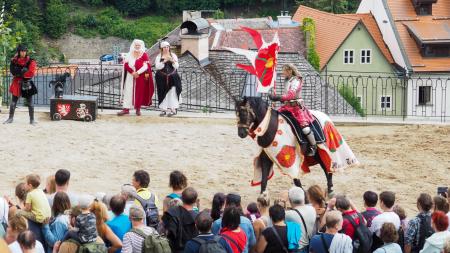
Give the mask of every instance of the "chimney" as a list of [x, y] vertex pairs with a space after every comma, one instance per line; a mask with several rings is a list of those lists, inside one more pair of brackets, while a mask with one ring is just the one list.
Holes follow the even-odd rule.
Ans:
[[189, 20], [182, 23], [181, 28], [181, 35], [180, 33], [181, 41], [181, 54], [188, 51], [198, 60], [201, 66], [209, 65], [209, 28], [210, 26], [208, 21], [202, 18], [198, 18]]
[[196, 19], [201, 18], [201, 11], [184, 10], [183, 13], [183, 22], [192, 20]]
[[281, 27], [289, 27], [293, 25], [292, 18], [289, 14], [288, 11], [281, 11], [281, 15], [279, 16], [277, 16], [278, 22], [278, 26]]

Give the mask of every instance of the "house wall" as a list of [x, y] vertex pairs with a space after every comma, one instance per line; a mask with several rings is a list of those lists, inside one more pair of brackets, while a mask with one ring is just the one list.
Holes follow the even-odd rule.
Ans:
[[[443, 121], [450, 122], [450, 73], [442, 74], [413, 73], [408, 81], [408, 85], [407, 92], [408, 96], [407, 107], [407, 114], [409, 118], [426, 119], [436, 121]], [[431, 100], [429, 104], [419, 104], [419, 86], [431, 86]]]
[[396, 63], [403, 68], [407, 68], [407, 65], [400, 48], [400, 46], [395, 35], [393, 27], [395, 24], [390, 21], [386, 10], [384, 4], [383, 5], [384, 0], [362, 0], [356, 13], [372, 13], [383, 36], [384, 41], [390, 50]]
[[[404, 89], [401, 85], [403, 80], [396, 77], [392, 66], [387, 60], [362, 23], [358, 25], [335, 53], [327, 65], [326, 69], [322, 70], [322, 75], [326, 75], [329, 83], [338, 89], [342, 89], [344, 85], [346, 90], [350, 89], [354, 96], [359, 97], [361, 101], [361, 105], [366, 115], [379, 115], [396, 116], [402, 114], [404, 102]], [[361, 49], [371, 49], [371, 64], [365, 64], [361, 63]], [[344, 51], [349, 49], [354, 50], [354, 64], [344, 64]], [[381, 108], [381, 97], [390, 97], [390, 108]]]

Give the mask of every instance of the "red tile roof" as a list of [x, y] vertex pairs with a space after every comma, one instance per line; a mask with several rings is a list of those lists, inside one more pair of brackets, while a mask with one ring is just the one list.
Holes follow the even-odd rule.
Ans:
[[[358, 23], [362, 22], [389, 63], [394, 63], [393, 57], [385, 44], [381, 33], [374, 18], [371, 14], [334, 14], [317, 10], [315, 9], [304, 6], [300, 6], [297, 10], [293, 18], [293, 20], [301, 23], [305, 17], [310, 17], [315, 21], [316, 29], [316, 49], [320, 58], [320, 70], [324, 67], [353, 30]], [[339, 26], [339, 30], [335, 28]]]
[[414, 72], [450, 72], [450, 57], [434, 58], [422, 57], [419, 46], [409, 32], [406, 26], [416, 27], [420, 30], [419, 32], [425, 37], [439, 36], [442, 35], [441, 27], [450, 25], [450, 0], [438, 0], [437, 3], [432, 5], [432, 16], [418, 16], [415, 11], [414, 7], [411, 0], [387, 0], [387, 6], [389, 9], [392, 16], [402, 44], [408, 59]]
[[[281, 45], [280, 52], [299, 53], [303, 53], [305, 49], [303, 39], [303, 35], [299, 27], [295, 27], [291, 28], [265, 29], [256, 29], [259, 31], [266, 42], [271, 42], [276, 32], [278, 32], [279, 39]], [[214, 50], [221, 50], [225, 47], [248, 49], [256, 49], [256, 45], [255, 45], [251, 36], [247, 32], [240, 29], [230, 31], [221, 31], [220, 33], [216, 32], [216, 36], [220, 36], [217, 45], [211, 49]]]

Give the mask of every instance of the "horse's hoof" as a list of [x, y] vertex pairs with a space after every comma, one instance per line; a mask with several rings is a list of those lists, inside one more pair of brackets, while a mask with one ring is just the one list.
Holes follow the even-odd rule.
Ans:
[[329, 194], [327, 194], [329, 199], [334, 198], [335, 194], [336, 193], [332, 190], [329, 190], [328, 193]]

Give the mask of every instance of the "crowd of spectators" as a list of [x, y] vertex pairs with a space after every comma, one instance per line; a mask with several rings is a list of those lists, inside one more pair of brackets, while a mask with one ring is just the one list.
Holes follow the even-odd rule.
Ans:
[[27, 175], [24, 181], [17, 184], [14, 197], [0, 197], [0, 253], [76, 253], [80, 252], [111, 253], [185, 252], [190, 253], [204, 252], [251, 253], [286, 253], [290, 252], [315, 253], [403, 253], [450, 253], [450, 240], [449, 213], [450, 190], [434, 197], [427, 193], [419, 193], [417, 199], [417, 214], [408, 216], [398, 203], [395, 192], [385, 191], [378, 194], [373, 191], [362, 192], [361, 197], [364, 201], [364, 208], [360, 211], [346, 195], [327, 196], [320, 186], [314, 185], [306, 189], [293, 186], [278, 198], [271, 199], [268, 193], [264, 192], [256, 200], [246, 199], [248, 204], [244, 209], [242, 197], [238, 192], [216, 193], [212, 198], [212, 205], [201, 210], [198, 193], [188, 182], [188, 178], [181, 171], [173, 171], [169, 178], [170, 193], [161, 200], [150, 188], [150, 174], [144, 170], [134, 171], [130, 184], [122, 185], [115, 194], [81, 194], [70, 190], [70, 171], [61, 168], [43, 184], [38, 174]]

